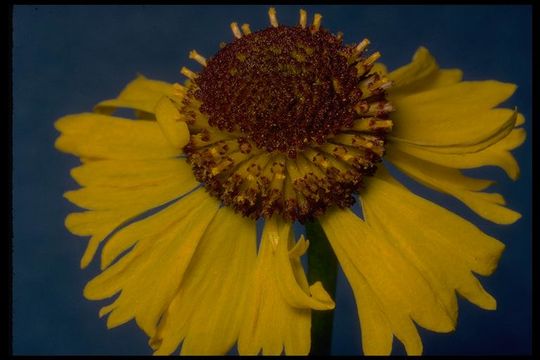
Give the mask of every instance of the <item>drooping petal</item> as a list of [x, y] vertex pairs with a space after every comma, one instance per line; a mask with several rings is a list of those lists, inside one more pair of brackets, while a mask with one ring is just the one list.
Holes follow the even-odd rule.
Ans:
[[284, 349], [287, 355], [306, 355], [310, 348], [310, 330], [311, 316], [310, 309], [314, 308], [323, 309], [330, 309], [334, 307], [334, 303], [320, 284], [316, 284], [311, 287], [311, 295], [304, 272], [298, 273], [300, 263], [297, 257], [308, 247], [301, 239], [299, 245], [290, 247], [293, 251], [289, 252], [289, 244], [295, 243], [292, 239], [291, 224], [274, 217], [266, 221], [263, 233], [255, 270], [251, 282], [251, 287], [247, 298], [245, 318], [240, 331], [238, 346], [240, 354], [257, 354], [262, 350], [263, 355], [280, 355]]
[[[367, 286], [373, 295], [371, 300], [374, 304], [364, 311], [364, 315], [368, 317], [373, 314], [379, 319], [383, 313], [389, 326], [382, 326], [380, 333], [368, 334], [369, 329], [362, 328], [363, 343], [373, 343], [373, 348], [382, 352], [388, 350], [388, 328], [404, 343], [408, 354], [413, 355], [422, 353], [422, 344], [412, 319], [433, 331], [446, 332], [453, 330], [454, 325], [450, 317], [420, 273], [384, 237], [380, 237], [350, 210], [341, 210], [335, 209], [321, 217], [321, 224], [352, 287], [358, 296], [363, 296], [359, 291]], [[362, 308], [358, 314], [362, 316]]]
[[101, 102], [95, 106], [94, 111], [103, 114], [112, 114], [117, 108], [129, 108], [149, 113], [153, 113], [158, 101], [164, 96], [173, 96], [174, 92], [173, 85], [166, 82], [148, 79], [142, 75], [138, 75], [136, 79], [130, 82], [115, 99], [107, 100]]
[[[369, 180], [369, 190], [362, 194], [362, 202], [372, 208], [376, 207], [381, 209], [380, 214], [383, 214], [387, 207], [392, 207], [392, 213], [399, 214], [398, 218], [405, 223], [407, 222], [421, 224], [421, 227], [408, 227], [403, 225], [402, 233], [409, 231], [413, 233], [422, 232], [428, 233], [432, 243], [437, 242], [441, 248], [444, 245], [451, 247], [459, 256], [461, 260], [469, 265], [471, 270], [481, 275], [488, 276], [495, 270], [499, 259], [505, 247], [501, 242], [482, 232], [478, 227], [446, 209], [416, 195], [404, 188], [393, 185], [376, 177]], [[394, 222], [390, 222], [387, 226], [399, 226]], [[369, 223], [368, 213], [365, 217]]]
[[[324, 291], [320, 292], [318, 291], [312, 292], [311, 290], [318, 290], [322, 289], [322, 285], [319, 281], [310, 287], [305, 276], [300, 260], [300, 256], [302, 256], [309, 246], [307, 242], [302, 236], [295, 245], [291, 232], [288, 243], [291, 248], [289, 252], [287, 242], [281, 242], [277, 247], [275, 261], [275, 274], [277, 279], [277, 283], [283, 297], [290, 306], [297, 308], [308, 308], [316, 310], [330, 310], [334, 308], [335, 304], [328, 294]], [[297, 251], [297, 247], [303, 248], [303, 251]]]
[[421, 272], [438, 298], [454, 321], [457, 317], [457, 303], [455, 297], [455, 290], [473, 303], [485, 309], [494, 309], [497, 303], [483, 288], [471, 271], [487, 276], [493, 272], [504, 249], [504, 244], [482, 232], [474, 225], [445, 209], [413, 194], [402, 186], [396, 186], [386, 181], [376, 178], [370, 179], [369, 190], [362, 197], [362, 205], [367, 223], [372, 227], [379, 238], [384, 238]]
[[491, 181], [475, 179], [462, 175], [459, 170], [442, 166], [422, 160], [413, 157], [396, 149], [387, 154], [387, 158], [403, 172], [424, 185], [441, 192], [446, 193], [455, 197], [464, 203], [479, 215], [490, 221], [500, 224], [512, 224], [522, 216], [518, 213], [503, 206], [506, 203], [500, 194], [480, 192], [492, 183]]
[[[143, 223], [151, 219], [165, 220], [158, 226], [147, 227], [151, 234], [137, 233], [139, 238], [131, 251], [87, 284], [84, 291], [85, 297], [93, 300], [107, 298], [121, 291], [115, 301], [99, 314], [110, 313], [107, 322], [109, 328], [118, 326], [134, 318], [139, 326], [150, 336], [154, 335], [160, 318], [166, 310], [177, 291], [199, 242], [218, 209], [219, 203], [202, 190], [197, 190], [169, 207], [176, 216], [173, 222], [166, 221], [170, 216], [161, 217], [161, 212], [138, 223]], [[127, 231], [138, 224], [134, 223], [123, 229]]]
[[205, 355], [223, 355], [232, 347], [237, 339], [245, 310], [245, 296], [250, 277], [254, 269], [256, 254], [256, 231], [255, 222], [239, 215], [229, 208], [222, 206], [208, 228], [197, 249], [183, 281], [159, 324], [157, 332], [150, 342], [154, 349], [156, 355], [168, 355], [175, 351], [183, 340], [182, 354]]
[[55, 123], [55, 127], [62, 133], [55, 143], [56, 149], [81, 157], [96, 159], [135, 160], [152, 159], [163, 159], [175, 157], [181, 154], [181, 150], [173, 147], [167, 140], [156, 122], [148, 121], [135, 121], [111, 116], [89, 113], [64, 116]]

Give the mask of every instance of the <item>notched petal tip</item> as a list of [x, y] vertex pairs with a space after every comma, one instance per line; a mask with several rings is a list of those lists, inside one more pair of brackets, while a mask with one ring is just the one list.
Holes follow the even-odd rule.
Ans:
[[102, 318], [113, 311], [116, 307], [115, 303], [113, 303], [103, 307], [99, 310], [98, 317], [101, 318]]
[[485, 264], [482, 269], [474, 269], [473, 272], [478, 274], [482, 276], [490, 276], [497, 270], [499, 262], [506, 248], [505, 244], [498, 240], [494, 239], [494, 241], [492, 244], [492, 249], [488, 254], [487, 252], [483, 258], [479, 257], [477, 259]]

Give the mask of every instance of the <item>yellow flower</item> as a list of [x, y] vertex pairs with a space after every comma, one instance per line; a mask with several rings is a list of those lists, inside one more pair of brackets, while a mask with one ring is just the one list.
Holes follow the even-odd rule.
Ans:
[[[69, 115], [55, 122], [61, 134], [55, 145], [59, 150], [79, 156], [83, 164], [70, 173], [83, 188], [65, 193], [66, 198], [87, 211], [69, 214], [65, 226], [76, 235], [91, 237], [80, 267], [89, 265], [102, 242], [101, 273], [87, 284], [83, 296], [94, 301], [118, 296], [100, 311], [110, 329], [134, 319], [147, 336], [156, 354], [172, 354], [181, 345], [181, 354], [224, 354], [237, 343], [239, 354], [308, 354], [310, 347], [311, 311], [332, 310], [335, 304], [320, 282], [309, 285], [299, 258], [308, 250], [309, 239], [294, 239], [293, 222], [318, 219], [355, 294], [365, 354], [390, 354], [394, 335], [411, 355], [423, 353], [416, 325], [437, 332], [454, 331], [458, 314], [456, 292], [482, 309], [496, 309], [496, 300], [484, 290], [474, 273], [486, 276], [494, 271], [505, 246], [461, 217], [411, 192], [390, 175], [381, 161], [382, 157], [423, 185], [455, 197], [480, 216], [497, 224], [513, 224], [521, 215], [506, 207], [502, 195], [483, 191], [494, 182], [464, 176], [460, 170], [490, 165], [502, 168], [514, 180], [520, 171], [511, 152], [525, 140], [524, 117], [515, 110], [496, 107], [514, 93], [515, 85], [492, 81], [462, 81], [461, 70], [440, 69], [428, 50], [420, 47], [409, 64], [389, 73], [378, 61], [378, 51], [367, 56], [368, 39], [350, 47], [321, 27], [321, 16], [316, 13], [310, 26], [302, 9], [298, 27], [280, 26], [274, 9], [269, 9], [270, 28], [252, 34], [249, 25], [230, 24], [235, 40], [208, 60], [193, 50], [189, 56], [205, 67], [199, 74], [185, 68], [181, 72], [189, 79], [183, 86], [137, 77], [114, 99], [100, 102], [91, 113]], [[112, 116], [119, 108], [135, 109], [136, 120]], [[359, 195], [364, 218], [349, 209]], [[265, 221], [258, 249], [256, 219]]]

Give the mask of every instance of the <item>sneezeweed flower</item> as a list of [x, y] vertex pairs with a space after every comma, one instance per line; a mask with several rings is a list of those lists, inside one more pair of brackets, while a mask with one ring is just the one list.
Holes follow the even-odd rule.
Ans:
[[[319, 281], [309, 285], [299, 258], [308, 250], [309, 239], [294, 237], [292, 222], [319, 221], [355, 294], [365, 354], [390, 354], [394, 336], [403, 343], [408, 354], [423, 353], [417, 325], [436, 332], [454, 331], [458, 313], [456, 292], [482, 309], [495, 310], [497, 301], [483, 289], [474, 273], [486, 276], [494, 271], [505, 246], [461, 217], [409, 191], [386, 171], [382, 158], [423, 185], [455, 197], [480, 216], [497, 224], [513, 224], [521, 215], [506, 207], [502, 195], [483, 191], [494, 182], [463, 176], [461, 169], [498, 165], [514, 180], [520, 171], [510, 151], [524, 143], [523, 116], [515, 110], [496, 107], [514, 93], [515, 85], [492, 81], [463, 81], [460, 69], [440, 69], [426, 48], [419, 48], [410, 63], [390, 73], [378, 62], [379, 52], [367, 53], [368, 39], [345, 46], [340, 36], [321, 28], [321, 15], [316, 13], [310, 25], [302, 9], [298, 26], [280, 26], [274, 9], [269, 9], [270, 27], [253, 33], [248, 25], [230, 24], [235, 39], [207, 60], [194, 50], [189, 56], [204, 67], [199, 73], [183, 68], [187, 81], [181, 85], [137, 77], [116, 98], [98, 103], [93, 112], [66, 116], [55, 122], [61, 134], [55, 145], [59, 150], [79, 156], [83, 164], [70, 173], [83, 188], [65, 193], [68, 200], [87, 210], [68, 215], [65, 226], [76, 235], [91, 236], [80, 265], [85, 268], [91, 261], [102, 242], [101, 273], [86, 285], [83, 296], [93, 301], [118, 296], [99, 312], [100, 317], [108, 314], [107, 327], [112, 329], [133, 319], [147, 335], [155, 354], [172, 354], [181, 345], [181, 354], [224, 354], [237, 343], [239, 354], [307, 354], [310, 349], [311, 311], [333, 310], [335, 303]], [[135, 109], [136, 120], [112, 115], [119, 108]], [[350, 209], [357, 195], [362, 205], [362, 219]], [[257, 251], [256, 220], [264, 219], [264, 227]]]

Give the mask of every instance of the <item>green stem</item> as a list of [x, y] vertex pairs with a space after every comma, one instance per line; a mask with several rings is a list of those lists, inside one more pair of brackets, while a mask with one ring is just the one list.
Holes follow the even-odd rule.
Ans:
[[[305, 224], [306, 236], [310, 243], [308, 251], [308, 265], [309, 263], [308, 279], [311, 284], [317, 281], [321, 281], [325, 289], [334, 300], [335, 296], [337, 271], [337, 259], [319, 222], [315, 220]], [[311, 338], [311, 348], [310, 355], [322, 356], [323, 355], [330, 355], [331, 349], [333, 321], [334, 311], [319, 311], [313, 310], [312, 315]]]

